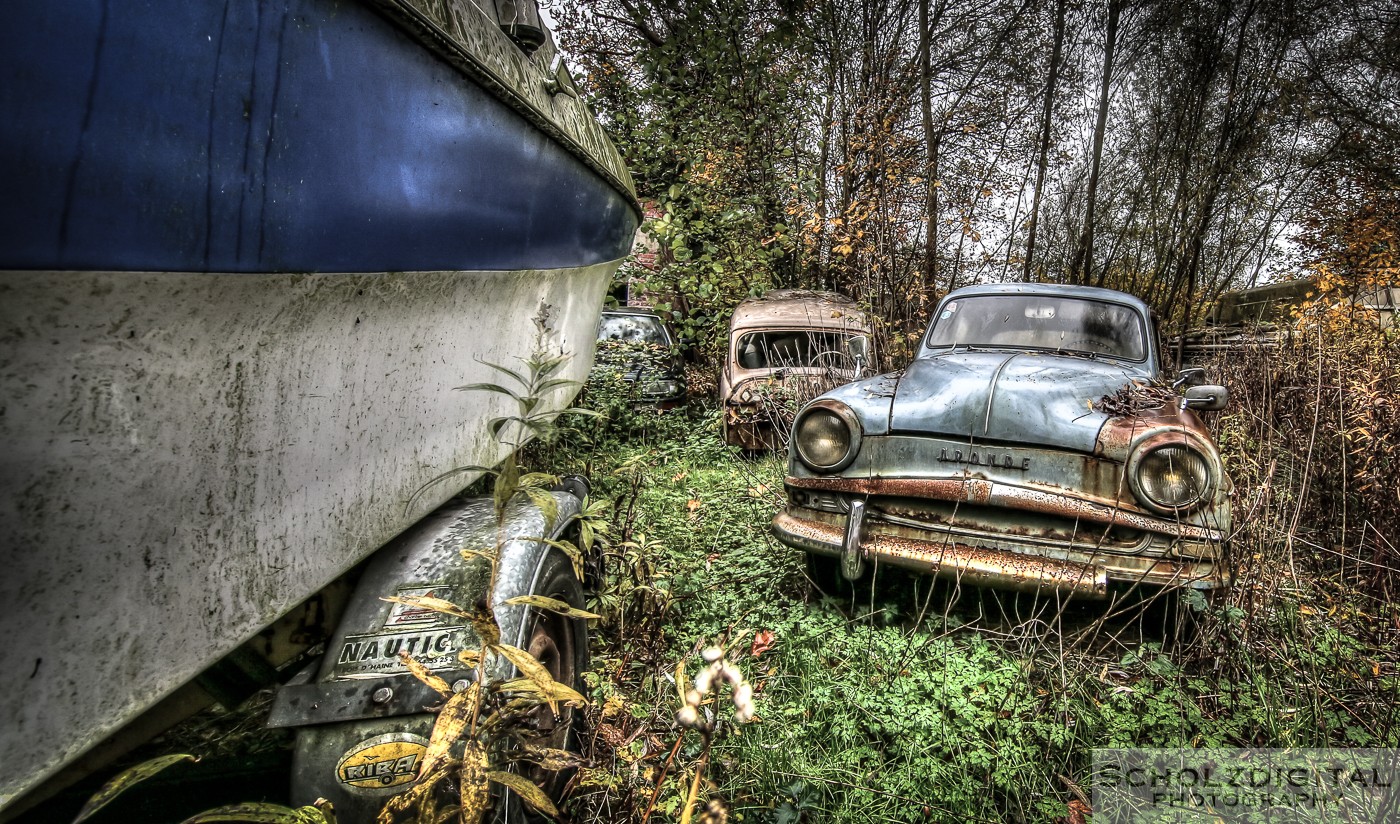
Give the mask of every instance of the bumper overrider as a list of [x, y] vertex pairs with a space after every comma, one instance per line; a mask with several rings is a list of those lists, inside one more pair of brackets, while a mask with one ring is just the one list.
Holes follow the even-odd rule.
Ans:
[[[996, 466], [960, 466], [939, 476], [937, 457], [950, 451], [924, 438], [866, 439], [869, 453], [906, 456], [883, 476], [859, 464], [836, 476], [817, 476], [795, 461], [785, 481], [790, 505], [771, 523], [775, 536], [786, 545], [810, 553], [841, 558], [846, 577], [855, 577], [866, 563], [890, 564], [979, 586], [1026, 591], [1057, 591], [1090, 598], [1107, 598], [1110, 586], [1141, 584], [1211, 589], [1228, 582], [1221, 549], [1229, 529], [1228, 488], [1219, 492], [1222, 503], [1190, 518], [1156, 514], [1125, 503], [1117, 494], [1099, 496], [1070, 491], [1067, 487], [1028, 479], [1018, 463], [999, 457]], [[1121, 463], [1084, 456], [1054, 455], [1036, 450], [1017, 450], [1032, 457], [1025, 465], [1042, 468], [1053, 461], [1060, 480], [1070, 472], [1101, 487], [1123, 487]]]

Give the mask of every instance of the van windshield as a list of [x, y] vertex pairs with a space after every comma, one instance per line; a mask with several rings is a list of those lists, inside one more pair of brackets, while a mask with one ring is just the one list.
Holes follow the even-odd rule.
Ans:
[[746, 369], [804, 368], [809, 367], [854, 370], [856, 366], [849, 344], [857, 336], [837, 331], [783, 330], [750, 332], [741, 336], [736, 343], [735, 357], [739, 367]]
[[1110, 357], [1140, 362], [1146, 359], [1146, 330], [1141, 314], [1130, 306], [1091, 299], [1037, 295], [1010, 294], [1006, 295], [977, 295], [949, 302], [943, 305], [927, 336], [926, 345], [931, 348], [949, 348], [958, 347], [1041, 350]]

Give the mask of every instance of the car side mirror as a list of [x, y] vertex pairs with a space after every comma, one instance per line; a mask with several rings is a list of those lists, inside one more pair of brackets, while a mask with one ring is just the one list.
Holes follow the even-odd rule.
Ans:
[[855, 361], [855, 374], [851, 380], [858, 381], [865, 376], [865, 364], [868, 364], [871, 353], [871, 341], [862, 337], [852, 337], [846, 341], [846, 352], [851, 355], [851, 360]]
[[1228, 404], [1229, 394], [1226, 387], [1217, 385], [1196, 385], [1186, 389], [1182, 402], [1182, 407], [1202, 411], [1218, 411], [1224, 408]]
[[1191, 367], [1180, 370], [1177, 380], [1172, 385], [1173, 388], [1178, 388], [1182, 386], [1194, 387], [1204, 385], [1206, 376], [1206, 370], [1199, 367]]
[[869, 343], [867, 338], [860, 336], [849, 338], [846, 345], [848, 352], [855, 364], [855, 378], [859, 379], [863, 376], [869, 357]]

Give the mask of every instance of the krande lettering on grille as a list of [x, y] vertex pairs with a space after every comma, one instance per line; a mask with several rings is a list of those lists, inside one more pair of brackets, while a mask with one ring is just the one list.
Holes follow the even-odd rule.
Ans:
[[991, 468], [1000, 468], [1024, 471], [1029, 469], [1031, 461], [1029, 457], [1017, 457], [1009, 453], [992, 450], [970, 450], [966, 453], [959, 449], [951, 452], [946, 448], [941, 448], [938, 460], [945, 463], [953, 463], [970, 466], [983, 466]]

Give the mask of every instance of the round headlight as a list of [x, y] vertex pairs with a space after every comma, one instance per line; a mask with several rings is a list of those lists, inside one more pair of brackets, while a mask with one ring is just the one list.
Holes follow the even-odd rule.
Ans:
[[1175, 512], [1193, 507], [1207, 498], [1211, 491], [1212, 472], [1210, 462], [1200, 452], [1185, 444], [1176, 443], [1157, 447], [1144, 452], [1135, 461], [1134, 476], [1136, 491], [1145, 504], [1162, 511]]
[[796, 422], [793, 438], [797, 456], [807, 467], [818, 472], [834, 472], [849, 464], [859, 450], [860, 427], [849, 407], [834, 401], [818, 401], [807, 408]]

